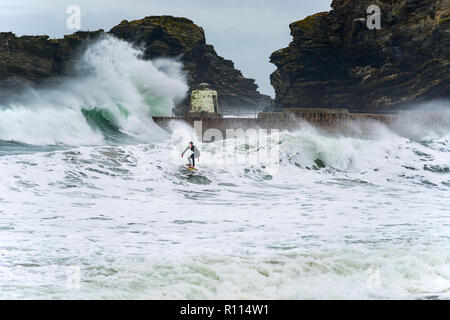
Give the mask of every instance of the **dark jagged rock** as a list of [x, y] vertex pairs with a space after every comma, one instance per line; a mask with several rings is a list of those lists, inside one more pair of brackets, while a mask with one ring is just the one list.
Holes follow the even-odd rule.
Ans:
[[63, 75], [67, 75], [70, 71], [76, 57], [77, 49], [89, 38], [94, 39], [104, 32], [100, 30], [95, 32], [77, 32], [62, 39], [51, 39], [47, 36], [28, 36], [16, 37], [12, 32], [4, 33], [0, 33], [0, 87], [4, 89], [21, 87], [28, 84], [36, 84], [50, 78]]
[[[283, 108], [288, 107], [341, 107], [377, 111], [391, 110], [398, 106], [426, 100], [450, 97], [450, 56], [449, 49], [450, 37], [449, 14], [450, 0], [333, 0], [332, 11], [317, 14], [291, 24], [290, 28], [293, 39], [289, 47], [273, 52], [270, 61], [278, 67], [270, 78], [276, 92], [275, 106]], [[381, 30], [370, 30], [358, 18], [367, 17], [366, 10], [370, 4], [377, 4], [381, 9]]]
[[[271, 98], [259, 93], [254, 80], [245, 78], [240, 71], [235, 69], [232, 61], [224, 59], [217, 55], [212, 45], [206, 44], [204, 31], [190, 20], [168, 16], [148, 17], [143, 19], [129, 22], [124, 20], [117, 26], [111, 29], [110, 33], [119, 38], [137, 45], [143, 48], [145, 58], [151, 59], [159, 57], [172, 57], [180, 59], [187, 71], [189, 88], [193, 89], [203, 82], [209, 83], [219, 94], [219, 103], [223, 106], [237, 107], [248, 106], [264, 107], [271, 104]], [[51, 39], [47, 36], [27, 36], [17, 37], [12, 33], [0, 33], [0, 87], [13, 88], [27, 84], [35, 84], [59, 76], [70, 75], [74, 62], [81, 47], [90, 39], [94, 40], [104, 31], [100, 30], [93, 32], [77, 32], [62, 39]]]

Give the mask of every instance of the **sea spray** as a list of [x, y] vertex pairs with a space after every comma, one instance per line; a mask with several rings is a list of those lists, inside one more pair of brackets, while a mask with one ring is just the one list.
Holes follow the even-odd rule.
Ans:
[[[220, 160], [228, 157], [221, 141], [205, 144], [197, 173], [186, 172], [180, 153], [190, 136], [169, 137], [162, 143], [128, 144], [108, 146], [85, 146], [63, 150], [22, 155], [0, 156], [0, 230], [2, 234], [0, 248], [0, 298], [81, 299], [97, 298], [248, 299], [355, 299], [378, 298], [434, 299], [450, 297], [448, 195], [450, 188], [450, 175], [447, 169], [450, 162], [450, 137], [448, 132], [437, 138], [424, 135], [415, 141], [380, 125], [373, 128], [373, 135], [331, 134], [304, 124], [296, 132], [282, 132], [264, 148], [270, 148], [272, 143], [280, 145], [280, 169], [270, 180], [259, 165], [240, 163], [220, 167]], [[80, 288], [74, 291], [66, 286], [69, 270], [79, 270]], [[246, 154], [255, 150], [251, 142], [242, 140], [230, 151]], [[208, 162], [208, 154], [214, 150], [218, 165]], [[170, 149], [179, 143], [178, 151], [173, 158]]]
[[[366, 124], [362, 132], [358, 123], [352, 124], [353, 129], [331, 133], [301, 122], [295, 132], [283, 132], [263, 146], [242, 138], [230, 149], [223, 149], [224, 141], [204, 144], [198, 172], [186, 172], [180, 153], [193, 133], [185, 124], [174, 123], [172, 127], [179, 135], [164, 135], [149, 122], [148, 128], [150, 137], [161, 133], [162, 143], [122, 143], [51, 150], [29, 154], [7, 154], [0, 157], [0, 288], [0, 298], [39, 299], [206, 299], [368, 299], [437, 299], [450, 297], [450, 218], [448, 204], [450, 185], [450, 137], [448, 127], [436, 128], [417, 120], [410, 136], [377, 123]], [[57, 89], [35, 90], [35, 104], [18, 102], [1, 113], [10, 117], [8, 124], [20, 141], [37, 140], [78, 144], [101, 143], [118, 133], [131, 135], [148, 118], [136, 119], [154, 108], [158, 101], [147, 101], [148, 97], [168, 97], [175, 85], [144, 88], [151, 81], [124, 81], [123, 87], [110, 89], [105, 79], [115, 77], [110, 84], [120, 84], [133, 72], [117, 63], [121, 57], [91, 69], [80, 65], [78, 78], [66, 81]], [[269, 177], [261, 164], [239, 162], [223, 165], [233, 152], [242, 155], [279, 146], [279, 170]], [[180, 78], [181, 71], [173, 61], [166, 60], [152, 65], [172, 80]], [[79, 273], [79, 288], [74, 289], [66, 284], [72, 269]], [[103, 50], [88, 50], [80, 61], [95, 60]], [[117, 104], [124, 92], [134, 95]], [[63, 127], [57, 117], [68, 120]], [[9, 145], [1, 142], [0, 152]], [[105, 68], [109, 63], [117, 69]]]
[[[198, 173], [185, 173], [180, 156], [175, 163], [169, 153], [172, 142], [132, 145], [84, 147], [61, 151], [0, 157], [0, 203], [2, 236], [0, 270], [1, 298], [97, 298], [250, 299], [285, 299], [448, 298], [450, 293], [448, 187], [440, 182], [450, 181], [450, 173], [423, 169], [449, 163], [450, 147], [448, 134], [425, 145], [396, 135], [372, 138], [327, 136], [312, 127], [295, 133], [282, 132], [279, 136], [281, 164], [279, 172], [266, 180], [256, 168], [242, 164], [219, 168], [204, 161], [200, 162]], [[79, 267], [81, 282], [79, 290], [68, 290], [66, 283], [67, 270]], [[313, 168], [315, 159], [323, 159], [325, 168]], [[214, 146], [209, 144], [202, 153], [208, 153]], [[235, 148], [238, 153], [254, 149]]]
[[183, 99], [188, 89], [181, 63], [168, 59], [153, 62], [143, 60], [141, 51], [126, 42], [107, 35], [87, 47], [77, 60], [73, 77], [62, 79], [60, 84], [49, 88], [29, 89], [23, 93], [20, 99], [0, 108], [0, 140], [18, 142], [36, 145], [94, 145], [103, 144], [112, 133], [102, 131], [106, 127], [111, 128], [141, 141], [155, 141], [165, 135], [153, 122], [151, 116], [170, 115], [174, 105]]

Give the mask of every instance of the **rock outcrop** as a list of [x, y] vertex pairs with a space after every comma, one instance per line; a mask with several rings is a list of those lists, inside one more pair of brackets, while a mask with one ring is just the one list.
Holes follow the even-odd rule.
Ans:
[[[332, 5], [333, 10], [310, 16], [303, 20], [292, 23], [290, 27], [293, 40], [288, 47], [274, 52], [271, 57], [271, 62], [277, 66], [277, 70], [271, 75], [271, 80], [276, 92], [275, 106], [280, 108], [293, 107], [310, 107], [347, 108], [355, 110], [385, 111], [409, 104], [431, 99], [450, 98], [450, 0], [333, 0]], [[381, 29], [369, 29], [364, 21], [358, 18], [368, 18], [367, 9], [372, 4], [379, 6], [381, 10]]]
[[[124, 20], [117, 26], [110, 30], [110, 34], [139, 46], [144, 49], [144, 58], [151, 59], [161, 57], [170, 57], [179, 59], [183, 63], [188, 75], [188, 84], [191, 89], [195, 89], [200, 83], [207, 82], [219, 92], [219, 102], [221, 106], [237, 107], [252, 106], [264, 107], [271, 104], [271, 98], [259, 93], [254, 80], [245, 78], [240, 71], [235, 69], [233, 62], [217, 55], [212, 45], [206, 44], [204, 30], [196, 25], [189, 19], [166, 16], [155, 16], [129, 22]], [[47, 36], [27, 36], [17, 37], [12, 33], [0, 33], [0, 88], [15, 88], [28, 84], [37, 84], [59, 76], [70, 75], [78, 52], [83, 45], [103, 34], [103, 30], [92, 32], [77, 32], [62, 39], [51, 39]]]
[[12, 89], [19, 88], [25, 85], [39, 84], [43, 81], [51, 78], [70, 74], [78, 49], [89, 39], [94, 39], [104, 32], [100, 30], [95, 32], [77, 32], [62, 39], [51, 39], [47, 36], [28, 36], [16, 37], [12, 32], [4, 33], [0, 33], [0, 88], [5, 89]]

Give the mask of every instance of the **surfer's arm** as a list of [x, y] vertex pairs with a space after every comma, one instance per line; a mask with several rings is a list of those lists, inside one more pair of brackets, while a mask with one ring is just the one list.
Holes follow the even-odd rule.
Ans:
[[183, 152], [181, 156], [183, 157], [185, 153], [185, 152], [189, 150], [189, 145]]

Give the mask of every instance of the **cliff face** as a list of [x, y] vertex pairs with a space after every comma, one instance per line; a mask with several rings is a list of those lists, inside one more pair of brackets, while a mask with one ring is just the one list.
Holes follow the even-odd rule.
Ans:
[[[165, 16], [159, 17], [148, 17], [144, 19], [130, 22], [124, 21], [109, 31], [115, 36], [144, 48], [144, 56], [148, 59], [160, 57], [171, 57], [181, 59], [188, 74], [188, 83], [191, 89], [195, 89], [201, 82], [206, 82], [219, 91], [219, 105], [232, 107], [251, 106], [266, 106], [271, 104], [271, 98], [259, 93], [254, 80], [245, 78], [240, 71], [235, 69], [232, 61], [226, 60], [219, 56], [211, 45], [206, 44], [204, 31], [188, 19]], [[58, 76], [69, 75], [80, 48], [90, 39], [94, 39], [105, 32], [101, 30], [94, 32], [78, 32], [60, 39], [51, 39], [47, 36], [29, 36], [17, 37], [12, 33], [0, 33], [0, 88], [16, 88], [25, 84], [35, 84]]]
[[93, 39], [104, 32], [100, 30], [96, 32], [78, 32], [60, 39], [51, 39], [47, 36], [28, 36], [16, 37], [12, 32], [4, 33], [0, 33], [0, 88], [14, 89], [27, 84], [34, 84], [39, 83], [49, 78], [68, 74], [76, 56], [77, 49], [89, 38]]
[[[291, 24], [290, 28], [293, 39], [289, 47], [274, 52], [271, 57], [271, 62], [277, 66], [277, 70], [270, 77], [276, 92], [275, 106], [280, 107], [345, 107], [356, 110], [388, 110], [403, 104], [438, 98], [450, 98], [450, 0], [333, 0], [332, 11], [317, 14]], [[381, 29], [368, 30], [365, 22], [357, 20], [363, 17], [367, 18], [366, 9], [374, 3], [381, 8]]]

